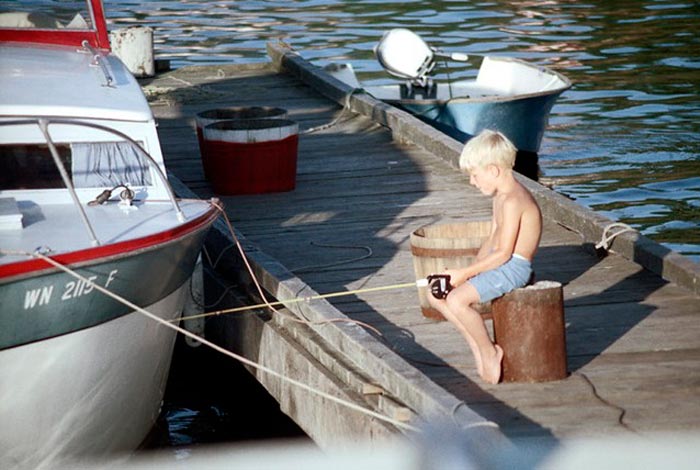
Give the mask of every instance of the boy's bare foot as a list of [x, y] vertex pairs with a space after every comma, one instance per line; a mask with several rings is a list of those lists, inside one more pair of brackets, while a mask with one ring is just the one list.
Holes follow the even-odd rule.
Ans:
[[491, 384], [496, 384], [500, 382], [502, 369], [502, 362], [504, 353], [502, 348], [498, 344], [494, 345], [496, 354], [488, 359], [482, 358], [484, 360], [483, 365], [484, 370], [481, 376], [484, 381]]

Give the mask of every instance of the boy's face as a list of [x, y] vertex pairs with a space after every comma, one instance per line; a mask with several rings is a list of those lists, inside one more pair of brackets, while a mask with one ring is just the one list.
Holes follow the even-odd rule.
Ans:
[[470, 177], [470, 184], [477, 188], [485, 195], [490, 196], [494, 194], [496, 188], [495, 181], [498, 171], [497, 167], [494, 165], [488, 165], [484, 167], [476, 167], [471, 169], [469, 173]]

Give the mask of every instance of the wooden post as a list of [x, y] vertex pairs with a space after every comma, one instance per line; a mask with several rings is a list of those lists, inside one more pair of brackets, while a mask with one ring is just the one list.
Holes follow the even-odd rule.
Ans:
[[493, 301], [492, 308], [495, 341], [504, 349], [503, 370], [503, 382], [539, 382], [563, 379], [567, 376], [567, 362], [562, 287], [559, 282], [541, 281], [531, 286], [517, 289]]

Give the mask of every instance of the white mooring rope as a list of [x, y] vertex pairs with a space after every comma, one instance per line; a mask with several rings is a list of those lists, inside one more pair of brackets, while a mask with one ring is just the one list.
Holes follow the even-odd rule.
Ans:
[[[618, 236], [624, 233], [629, 232], [633, 232], [636, 230], [628, 225], [624, 223], [619, 222], [615, 222], [607, 225], [604, 229], [600, 242], [595, 245], [595, 249], [601, 249], [608, 250], [611, 242]], [[608, 234], [608, 232], [614, 230], [612, 229], [619, 228], [620, 230]]]

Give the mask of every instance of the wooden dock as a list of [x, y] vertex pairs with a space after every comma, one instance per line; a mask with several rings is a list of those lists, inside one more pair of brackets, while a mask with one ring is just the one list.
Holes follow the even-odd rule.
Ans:
[[[595, 255], [592, 247], [601, 237], [608, 220], [535, 183], [526, 182], [541, 204], [546, 221], [541, 247], [534, 264], [538, 278], [564, 283], [569, 378], [549, 383], [487, 385], [481, 382], [466, 344], [449, 323], [423, 319], [414, 287], [291, 304], [287, 310], [314, 322], [345, 317], [370, 324], [381, 332], [381, 338], [356, 324], [336, 323], [309, 326], [263, 311], [217, 318], [207, 326], [223, 343], [272, 368], [413, 425], [435, 417], [478, 430], [479, 440], [497, 443], [512, 438], [535, 439], [553, 442], [571, 437], [642, 434], [700, 430], [700, 267], [635, 233], [621, 235], [612, 242], [612, 251], [603, 259]], [[334, 126], [300, 135], [297, 186], [293, 192], [221, 198], [270, 297], [282, 299], [414, 282], [409, 235], [423, 225], [489, 216], [490, 204], [454, 167], [461, 146], [407, 115], [337, 83], [278, 45], [270, 47], [271, 63], [183, 68], [142, 83], [158, 121], [162, 145], [169, 171], [184, 184], [175, 187], [181, 196], [215, 197], [203, 175], [192, 117], [201, 110], [230, 106], [280, 106], [305, 130], [338, 120]], [[366, 417], [257, 372], [257, 376], [286, 411], [320, 445], [350, 440], [381, 438], [397, 431], [392, 426]], [[211, 259], [221, 256], [217, 269], [219, 278], [255, 293], [222, 224], [207, 244]]]

